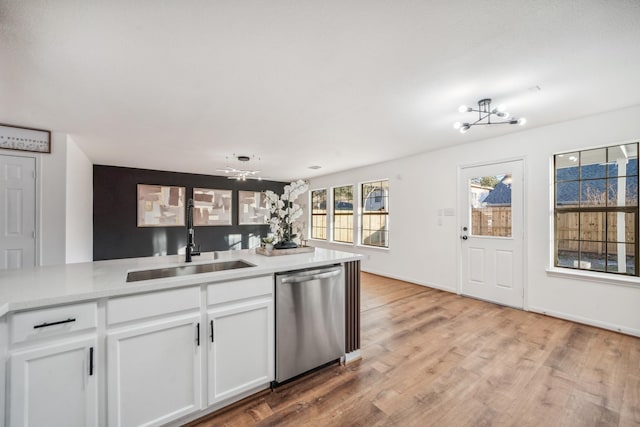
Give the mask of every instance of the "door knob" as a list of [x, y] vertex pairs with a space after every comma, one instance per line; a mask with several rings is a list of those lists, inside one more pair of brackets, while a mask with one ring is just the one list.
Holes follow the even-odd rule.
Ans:
[[464, 235], [462, 236], [461, 237], [462, 240], [467, 240], [468, 238], [468, 236], [466, 235]]

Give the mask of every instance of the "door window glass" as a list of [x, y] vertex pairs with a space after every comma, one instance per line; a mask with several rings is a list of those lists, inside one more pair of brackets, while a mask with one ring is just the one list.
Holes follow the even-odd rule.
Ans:
[[500, 175], [485, 176], [472, 178], [469, 183], [469, 193], [471, 224], [471, 235], [476, 236], [501, 237], [512, 237], [512, 197], [511, 190], [512, 174], [502, 174]]

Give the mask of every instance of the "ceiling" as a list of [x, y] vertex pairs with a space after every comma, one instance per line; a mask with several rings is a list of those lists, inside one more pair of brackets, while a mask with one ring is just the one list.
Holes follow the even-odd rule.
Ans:
[[[385, 1], [276, 0], [174, 1], [0, 0], [0, 122], [69, 133], [94, 163], [207, 174], [229, 165], [233, 154], [256, 155], [245, 167], [261, 169], [265, 178], [280, 180], [311, 177], [607, 111], [640, 104], [640, 4], [639, 0]], [[525, 129], [518, 126], [475, 127], [463, 135], [451, 128], [454, 121], [474, 118], [456, 111], [460, 104], [473, 105], [484, 96], [506, 105], [511, 114], [529, 119]]]

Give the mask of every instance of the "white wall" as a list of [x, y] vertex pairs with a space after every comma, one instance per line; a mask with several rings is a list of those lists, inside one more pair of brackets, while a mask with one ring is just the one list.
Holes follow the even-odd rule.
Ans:
[[323, 188], [350, 183], [356, 184], [373, 179], [388, 178], [390, 182], [390, 250], [348, 246], [312, 241], [313, 245], [358, 252], [367, 255], [362, 264], [363, 270], [455, 292], [458, 288], [458, 272], [457, 251], [460, 244], [457, 216], [438, 217], [438, 209], [454, 208], [457, 215], [457, 175], [459, 166], [519, 157], [525, 158], [526, 265], [525, 278], [525, 308], [633, 334], [640, 335], [640, 278], [632, 284], [617, 284], [575, 278], [559, 277], [545, 271], [550, 265], [550, 158], [557, 152], [640, 140], [640, 110], [640, 106], [605, 114], [514, 133], [506, 136], [452, 147], [310, 180], [311, 189]]
[[67, 142], [66, 196], [66, 263], [93, 261], [93, 217], [92, 213], [93, 199], [93, 164], [85, 154], [69, 136]]
[[39, 221], [40, 231], [39, 235], [40, 243], [40, 265], [51, 265], [65, 263], [66, 239], [66, 171], [67, 135], [60, 133], [52, 133], [52, 149], [50, 154], [39, 154], [39, 186], [40, 200]]
[[92, 260], [92, 246], [93, 242], [92, 221], [93, 217], [92, 212], [93, 205], [92, 192], [92, 164], [86, 156], [65, 133], [52, 133], [52, 152], [48, 154], [37, 154], [39, 165], [38, 175], [39, 195], [39, 238], [40, 242], [39, 261], [40, 265], [50, 265]]

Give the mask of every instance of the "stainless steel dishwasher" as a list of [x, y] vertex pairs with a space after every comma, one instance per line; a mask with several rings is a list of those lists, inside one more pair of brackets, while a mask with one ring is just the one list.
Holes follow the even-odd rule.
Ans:
[[340, 358], [344, 355], [345, 343], [345, 291], [343, 266], [338, 265], [325, 268], [297, 271], [276, 275], [276, 382], [280, 383], [322, 365]]

